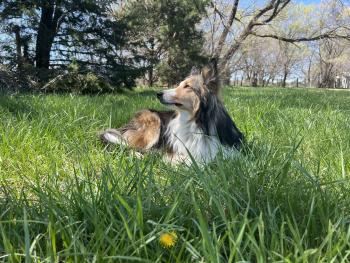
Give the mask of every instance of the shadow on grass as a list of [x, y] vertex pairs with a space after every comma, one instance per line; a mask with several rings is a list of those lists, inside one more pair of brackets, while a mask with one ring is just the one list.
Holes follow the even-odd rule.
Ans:
[[25, 98], [26, 97], [20, 96], [0, 95], [0, 109], [7, 111], [11, 113], [16, 116], [24, 114], [29, 115], [36, 115], [38, 112], [34, 109], [32, 105], [31, 106]]

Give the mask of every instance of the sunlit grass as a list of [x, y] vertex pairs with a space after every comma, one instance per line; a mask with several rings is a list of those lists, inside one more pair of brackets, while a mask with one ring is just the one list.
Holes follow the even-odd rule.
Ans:
[[[240, 156], [227, 160], [218, 159], [206, 167], [173, 167], [161, 162], [159, 154], [149, 154], [141, 161], [130, 150], [120, 148], [106, 149], [97, 141], [96, 132], [107, 127], [116, 127], [126, 122], [139, 108], [162, 108], [156, 99], [154, 90], [141, 89], [116, 95], [88, 96], [64, 95], [0, 95], [0, 261], [60, 262], [64, 261], [77, 262], [87, 261], [104, 262], [242, 262], [348, 262], [350, 258], [350, 183], [350, 92], [296, 89], [225, 88], [223, 98], [230, 113], [247, 138], [247, 143]], [[164, 233], [176, 233], [176, 243], [166, 248], [158, 242]]]

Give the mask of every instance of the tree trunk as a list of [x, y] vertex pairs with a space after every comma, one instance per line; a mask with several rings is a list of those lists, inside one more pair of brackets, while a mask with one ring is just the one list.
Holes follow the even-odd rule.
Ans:
[[41, 14], [36, 43], [36, 53], [35, 57], [36, 67], [40, 69], [48, 69], [50, 65], [50, 55], [53, 42], [55, 37], [57, 33], [58, 21], [62, 13], [59, 9], [55, 0], [44, 1], [41, 7]]
[[18, 26], [14, 26], [12, 29], [15, 35], [16, 51], [16, 58], [18, 71], [21, 71], [22, 69], [23, 62], [22, 58], [21, 43], [20, 27]]
[[282, 87], [285, 88], [286, 86], [286, 82], [288, 75], [289, 71], [288, 73], [288, 67], [286, 66], [284, 66], [283, 76], [282, 83]]
[[154, 83], [153, 82], [153, 66], [151, 66], [148, 71], [148, 86], [151, 87], [152, 87]]
[[321, 81], [319, 85], [320, 88], [330, 88], [333, 86], [334, 82], [333, 73], [334, 75], [333, 69], [333, 65], [329, 63], [325, 63], [324, 69], [321, 76]]
[[311, 68], [312, 62], [310, 58], [308, 66], [307, 77], [308, 87], [312, 88], [311, 87]]
[[286, 86], [287, 73], [285, 71], [283, 76], [282, 83], [282, 87], [285, 88]]
[[257, 74], [258, 73], [254, 72], [252, 77], [251, 80], [251, 86], [253, 87], [257, 87], [258, 85], [258, 79]]
[[23, 58], [26, 63], [30, 63], [29, 52], [29, 46], [28, 41], [25, 41], [23, 44]]

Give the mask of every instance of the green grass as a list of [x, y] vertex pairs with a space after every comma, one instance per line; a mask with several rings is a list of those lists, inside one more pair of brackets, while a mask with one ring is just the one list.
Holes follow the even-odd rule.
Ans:
[[[241, 156], [228, 160], [218, 159], [206, 167], [173, 167], [161, 162], [161, 157], [154, 152], [140, 161], [129, 149], [105, 149], [96, 138], [96, 132], [107, 127], [116, 127], [126, 122], [136, 110], [146, 107], [161, 108], [155, 97], [155, 90], [139, 90], [118, 95], [105, 95], [96, 97], [68, 95], [0, 95], [0, 261], [9, 262], [235, 262], [350, 262], [350, 92], [296, 89], [280, 89], [226, 88], [223, 95], [226, 106], [247, 138], [247, 144]], [[159, 244], [159, 235], [175, 230], [178, 237], [176, 245], [170, 249], [164, 248]]]

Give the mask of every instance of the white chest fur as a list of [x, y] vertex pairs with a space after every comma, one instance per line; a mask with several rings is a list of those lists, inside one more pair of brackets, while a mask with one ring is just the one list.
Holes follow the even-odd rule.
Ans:
[[177, 117], [170, 121], [166, 132], [170, 143], [174, 151], [176, 158], [185, 159], [186, 162], [190, 160], [189, 152], [197, 162], [203, 163], [201, 162], [207, 163], [214, 159], [220, 148], [220, 142], [216, 136], [209, 136], [203, 133], [203, 132], [194, 121], [190, 121], [190, 114], [186, 112], [181, 112]]

